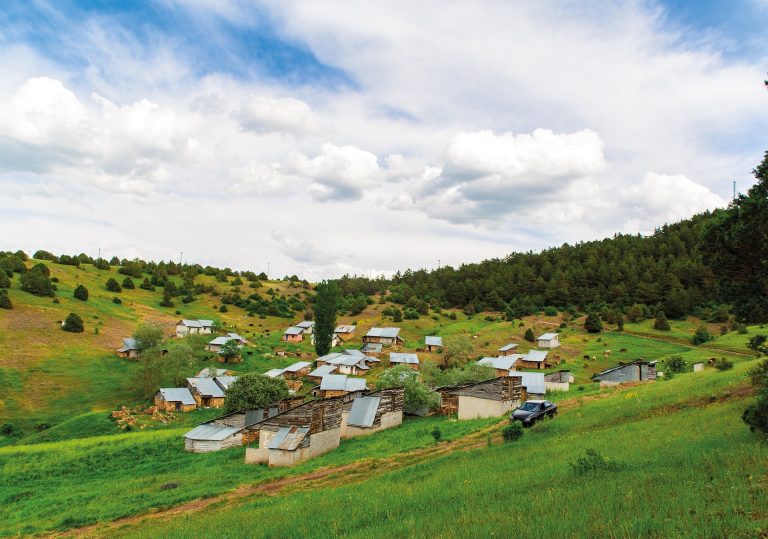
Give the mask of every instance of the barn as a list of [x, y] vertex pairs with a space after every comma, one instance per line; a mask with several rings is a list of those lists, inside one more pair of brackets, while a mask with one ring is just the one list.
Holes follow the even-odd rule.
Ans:
[[338, 369], [337, 365], [328, 364], [324, 364], [311, 371], [308, 376], [313, 382], [317, 383], [321, 383], [323, 377], [327, 375], [332, 374]]
[[217, 451], [228, 448], [242, 445], [243, 441], [243, 429], [234, 427], [205, 424], [203, 424], [184, 434], [185, 442], [185, 450], [189, 452], [198, 453], [203, 453]]
[[245, 463], [262, 463], [271, 466], [290, 466], [326, 453], [338, 447], [340, 440], [343, 403], [341, 399], [322, 399], [308, 402], [285, 411], [246, 428], [246, 430], [258, 428], [259, 432], [258, 447], [247, 447], [245, 457]]
[[301, 321], [294, 326], [302, 329], [304, 334], [310, 335], [313, 334], [315, 323], [314, 321]]
[[574, 375], [568, 371], [562, 370], [545, 375], [545, 383], [547, 391], [569, 391], [570, 383], [573, 383], [575, 379]]
[[235, 340], [239, 346], [243, 346], [247, 344], [247, 340], [238, 334], [236, 333], [227, 333], [227, 335], [217, 337], [212, 340], [206, 344], [205, 349], [206, 351], [218, 353], [224, 345], [231, 340]]
[[521, 397], [521, 400], [526, 400], [530, 398], [543, 398], [546, 393], [546, 387], [544, 373], [538, 372], [521, 372], [512, 370], [508, 372], [508, 376], [512, 376], [521, 377], [521, 383], [523, 390]]
[[392, 388], [382, 390], [358, 397], [352, 401], [344, 404], [344, 410], [342, 416], [341, 438], [349, 438], [366, 435], [393, 427], [401, 424], [403, 417], [403, 408], [404, 388]]

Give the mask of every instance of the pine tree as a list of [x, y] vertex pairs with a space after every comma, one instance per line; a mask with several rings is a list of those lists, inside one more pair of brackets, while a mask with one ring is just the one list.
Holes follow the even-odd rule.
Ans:
[[593, 333], [597, 333], [603, 330], [603, 326], [602, 322], [597, 314], [593, 312], [588, 314], [586, 318], [584, 323], [584, 327], [588, 332]]
[[122, 289], [119, 283], [113, 278], [109, 278], [107, 282], [106, 283], [106, 289], [113, 292], [118, 292], [118, 293], [122, 291]]
[[314, 329], [316, 353], [320, 356], [328, 354], [331, 348], [333, 335], [336, 325], [336, 318], [338, 310], [339, 298], [338, 288], [335, 282], [324, 282], [317, 285], [317, 293], [315, 300], [314, 312], [316, 325]]
[[65, 320], [62, 328], [64, 331], [76, 333], [82, 333], [84, 330], [84, 324], [82, 318], [74, 313], [70, 313]]
[[671, 328], [664, 311], [659, 310], [657, 313], [656, 318], [654, 324], [654, 329], [664, 331], [669, 331]]
[[534, 342], [535, 340], [535, 336], [531, 328], [529, 328], [525, 331], [524, 338], [525, 340], [530, 342]]

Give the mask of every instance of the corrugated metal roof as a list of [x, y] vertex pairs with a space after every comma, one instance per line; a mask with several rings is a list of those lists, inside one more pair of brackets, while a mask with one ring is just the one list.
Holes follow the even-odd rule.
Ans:
[[599, 372], [592, 376], [592, 380], [597, 377], [617, 370], [631, 365], [640, 364], [654, 365], [658, 363], [657, 361], [650, 361], [638, 360], [633, 362], [622, 364], [609, 368], [603, 371]]
[[136, 340], [137, 339], [135, 339], [131, 337], [127, 337], [129, 338], [124, 338], [122, 339], [123, 343], [123, 350], [127, 351], [128, 350], [139, 350], [139, 346]]
[[365, 343], [361, 349], [362, 353], [380, 353], [384, 346], [380, 343]]
[[292, 426], [280, 428], [272, 439], [267, 445], [268, 449], [274, 449], [287, 450], [291, 451], [297, 449], [309, 432], [309, 427], [302, 427]]
[[537, 340], [550, 340], [554, 338], [558, 337], [558, 333], [554, 333], [550, 332], [549, 333], [545, 333], [540, 336], [539, 336]]
[[515, 371], [510, 371], [509, 375], [522, 377], [522, 386], [524, 386], [529, 394], [540, 394], [542, 395], [546, 393], [546, 388], [544, 376], [544, 373], [525, 372]]
[[517, 360], [524, 356], [520, 354], [514, 354], [509, 356], [493, 357], [484, 357], [477, 361], [477, 364], [503, 370], [509, 370], [514, 366]]
[[[195, 376], [197, 378], [210, 377], [209, 374], [209, 370], [210, 369], [206, 368], [202, 370]], [[216, 376], [221, 376], [226, 375], [227, 369], [216, 369]]]
[[366, 336], [371, 337], [375, 337], [394, 338], [398, 336], [400, 328], [392, 327], [386, 327], [382, 328], [374, 327], [369, 330]]
[[200, 328], [205, 327], [211, 327], [214, 325], [212, 320], [199, 320], [183, 319], [176, 325], [182, 324], [188, 327]]
[[417, 355], [413, 353], [406, 353], [390, 352], [390, 363], [418, 364], [419, 364], [419, 360]]
[[345, 388], [347, 392], [365, 391], [367, 388], [366, 380], [362, 378], [358, 378], [348, 377], [346, 381], [346, 386]]
[[545, 361], [549, 351], [539, 350], [530, 350], [523, 358], [524, 361], [535, 362], [541, 362]]
[[344, 391], [346, 388], [347, 375], [328, 374], [322, 378], [320, 386], [320, 390], [327, 391], [327, 390], [338, 391]]
[[160, 388], [159, 390], [164, 400], [168, 402], [180, 402], [185, 405], [192, 405], [197, 404], [188, 388]]
[[310, 372], [309, 377], [323, 377], [327, 375], [332, 373], [338, 369], [338, 365], [329, 364], [323, 365]]
[[503, 352], [511, 350], [515, 348], [517, 348], [518, 344], [514, 343], [510, 343], [505, 345], [498, 349], [498, 351]]
[[228, 389], [231, 384], [235, 382], [239, 378], [236, 376], [229, 376], [223, 375], [225, 376], [216, 376], [215, 380], [221, 388], [225, 390]]
[[340, 325], [335, 328], [334, 333], [351, 333], [355, 332], [356, 328], [356, 326], [352, 325]]
[[438, 336], [426, 336], [425, 339], [425, 345], [430, 346], [438, 346], [442, 347], [443, 346], [443, 342], [442, 337]]
[[354, 400], [348, 418], [347, 425], [363, 427], [372, 427], [381, 399], [381, 396], [368, 396], [366, 397], [359, 397]]
[[196, 389], [202, 396], [219, 397], [224, 397], [224, 393], [220, 386], [216, 383], [214, 379], [209, 378], [187, 378], [188, 383]]
[[315, 322], [313, 321], [303, 321], [301, 322], [300, 322], [295, 325], [296, 327], [305, 328], [311, 328], [315, 326]]
[[214, 324], [213, 320], [201, 319], [199, 319], [198, 321], [202, 327], [212, 327]]
[[241, 429], [233, 427], [203, 424], [188, 432], [183, 436], [187, 439], [205, 441], [220, 441], [225, 439], [234, 434], [238, 433]]
[[311, 365], [311, 362], [302, 361], [301, 362], [297, 362], [283, 369], [284, 372], [296, 372]]
[[295, 326], [291, 326], [284, 331], [284, 335], [293, 335], [302, 334], [304, 330], [300, 327]]
[[263, 375], [271, 378], [275, 378], [280, 376], [284, 373], [284, 369], [271, 369], [263, 374]]
[[218, 345], [222, 346], [231, 340], [235, 340], [241, 344], [245, 342], [245, 338], [244, 340], [240, 335], [234, 334], [236, 336], [229, 335], [216, 337], [207, 344], [212, 345]]

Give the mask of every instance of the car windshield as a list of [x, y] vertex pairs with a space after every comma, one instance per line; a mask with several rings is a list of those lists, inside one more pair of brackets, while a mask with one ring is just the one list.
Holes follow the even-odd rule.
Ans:
[[525, 411], [536, 411], [540, 408], [538, 403], [525, 402], [527, 403], [522, 404], [519, 409]]

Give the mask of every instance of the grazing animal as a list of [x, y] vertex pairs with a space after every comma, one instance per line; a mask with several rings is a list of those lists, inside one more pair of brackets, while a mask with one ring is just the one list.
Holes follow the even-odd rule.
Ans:
[[588, 355], [584, 355], [583, 358], [585, 360], [589, 360], [590, 358], [590, 356]]
[[596, 361], [597, 357], [596, 359], [596, 356], [592, 356], [591, 359], [592, 361]]
[[627, 352], [627, 349], [626, 348], [622, 348], [621, 347], [620, 352]]

